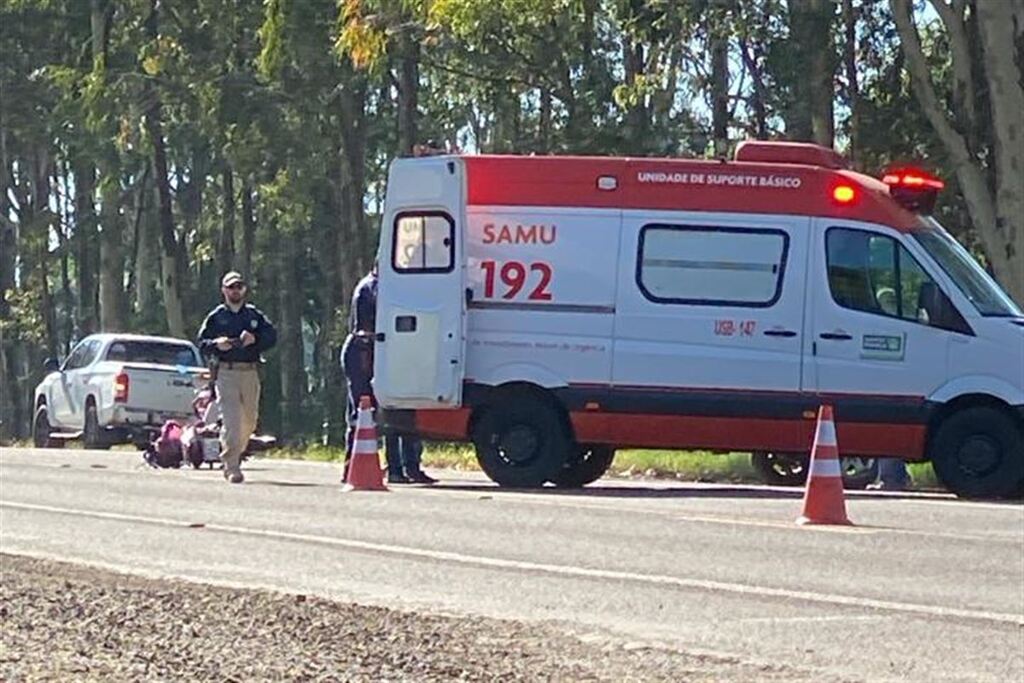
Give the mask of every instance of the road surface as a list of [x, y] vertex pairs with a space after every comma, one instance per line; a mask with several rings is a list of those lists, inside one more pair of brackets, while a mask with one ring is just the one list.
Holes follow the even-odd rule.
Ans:
[[151, 470], [135, 453], [6, 449], [0, 455], [0, 552], [71, 561], [143, 575], [299, 592], [331, 599], [429, 613], [466, 614], [559, 624], [568, 632], [754, 664], [785, 665], [805, 677], [822, 680], [1024, 680], [1024, 508], [1014, 504], [964, 502], [940, 495], [852, 494], [847, 506], [855, 527], [798, 527], [793, 522], [800, 512], [799, 492], [755, 487], [606, 480], [581, 492], [499, 490], [472, 473], [437, 472], [444, 482], [436, 487], [397, 487], [387, 493], [341, 493], [336, 465], [260, 460], [249, 465], [245, 485], [228, 486], [217, 471]]

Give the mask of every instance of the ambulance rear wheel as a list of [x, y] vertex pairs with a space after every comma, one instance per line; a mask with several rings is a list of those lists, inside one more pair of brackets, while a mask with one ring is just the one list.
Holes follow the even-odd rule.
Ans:
[[956, 412], [944, 420], [933, 437], [929, 451], [935, 472], [941, 483], [958, 496], [972, 498], [1000, 498], [1015, 496], [1024, 482], [1024, 433], [1020, 424], [1004, 411], [990, 407], [973, 407]]
[[555, 478], [551, 480], [556, 486], [566, 488], [579, 488], [598, 480], [606, 473], [613, 461], [615, 454], [615, 450], [609, 446], [597, 445], [579, 445], [568, 459], [565, 465]]
[[551, 480], [562, 470], [569, 455], [571, 442], [562, 419], [554, 405], [538, 396], [530, 394], [510, 394], [506, 399], [487, 407], [474, 424], [472, 436], [481, 469], [500, 486], [526, 488], [538, 487]]

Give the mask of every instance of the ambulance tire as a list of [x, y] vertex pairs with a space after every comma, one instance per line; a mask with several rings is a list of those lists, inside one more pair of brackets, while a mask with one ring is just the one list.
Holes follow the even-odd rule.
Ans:
[[480, 466], [490, 479], [504, 487], [529, 488], [539, 487], [556, 476], [565, 465], [572, 443], [561, 415], [553, 402], [533, 392], [508, 392], [503, 399], [486, 406], [472, 428], [472, 438]]
[[1002, 409], [980, 406], [960, 410], [947, 417], [940, 425], [932, 438], [929, 453], [937, 477], [944, 486], [961, 498], [1003, 498], [1016, 496], [1024, 483], [1024, 428]]
[[561, 488], [579, 488], [598, 480], [605, 474], [613, 462], [615, 454], [615, 449], [609, 446], [599, 445], [578, 445], [575, 450], [562, 469], [550, 482]]

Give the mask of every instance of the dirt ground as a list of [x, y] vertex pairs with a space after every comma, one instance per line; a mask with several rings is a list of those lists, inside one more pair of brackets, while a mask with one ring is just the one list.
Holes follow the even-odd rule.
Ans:
[[605, 637], [581, 637], [558, 625], [419, 614], [329, 601], [301, 595], [213, 587], [179, 581], [146, 579], [82, 566], [0, 554], [0, 681], [111, 681], [115, 680], [250, 681], [690, 681], [805, 680], [801, 672], [624, 643]]

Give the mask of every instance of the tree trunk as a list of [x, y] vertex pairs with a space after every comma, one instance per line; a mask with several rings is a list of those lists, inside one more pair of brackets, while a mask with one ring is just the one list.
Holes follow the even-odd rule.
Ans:
[[[229, 164], [225, 161], [225, 166], [222, 172], [222, 198], [223, 202], [222, 215], [222, 224], [218, 242], [217, 258], [218, 268], [218, 278], [226, 272], [234, 268], [235, 252], [235, 196], [233, 172]], [[244, 275], [248, 278], [248, 272]]]
[[298, 251], [295, 236], [290, 234], [279, 241], [278, 276], [279, 315], [278, 330], [278, 354], [280, 366], [282, 434], [301, 433], [301, 412], [307, 379], [304, 371], [302, 333], [302, 307], [297, 302], [302, 301], [302, 295], [296, 286], [294, 274], [301, 267], [297, 258]]
[[[120, 179], [118, 169], [118, 152], [108, 140], [103, 145], [97, 161], [100, 180], [100, 273], [99, 284], [100, 326], [103, 331], [125, 331], [126, 308], [124, 286], [123, 228], [120, 216]], [[110, 23], [114, 7], [108, 0], [91, 0], [91, 31], [94, 72], [105, 80]]]
[[860, 127], [861, 105], [860, 99], [859, 82], [857, 71], [857, 30], [858, 13], [852, 0], [843, 0], [842, 8], [845, 38], [843, 55], [845, 72], [847, 84], [847, 93], [850, 112], [849, 127], [849, 135], [850, 141], [847, 155], [854, 167], [858, 167], [860, 156], [861, 132]]
[[[182, 289], [178, 242], [174, 222], [165, 143], [162, 128], [162, 108], [159, 94], [152, 85], [147, 85], [149, 107], [145, 115], [145, 124], [153, 149], [153, 161], [154, 179], [159, 197], [158, 211], [161, 249], [161, 285], [168, 330], [171, 335], [185, 337], [183, 308], [181, 295]], [[147, 20], [148, 37], [153, 41], [158, 40], [158, 0], [151, 0], [150, 14]]]
[[242, 184], [241, 202], [243, 231], [242, 240], [242, 252], [240, 261], [241, 271], [244, 277], [252, 278], [252, 259], [255, 241], [256, 225], [256, 218], [253, 203], [253, 190], [250, 182], [247, 177]]
[[712, 99], [712, 128], [714, 155], [721, 158], [726, 156], [728, 151], [729, 94], [728, 34], [724, 11], [711, 10], [709, 19], [710, 27], [710, 45], [712, 81], [711, 85]]
[[410, 156], [413, 146], [418, 142], [418, 99], [420, 46], [415, 37], [407, 31], [400, 38], [401, 46], [399, 54], [398, 75], [398, 156]]
[[790, 0], [790, 44], [795, 47], [798, 64], [806, 65], [806, 72], [794, 73], [793, 91], [794, 95], [793, 110], [787, 124], [787, 132], [792, 139], [809, 140], [828, 147], [833, 145], [834, 131], [833, 108], [834, 84], [834, 62], [831, 39], [831, 22], [834, 4], [829, 0]]
[[96, 314], [98, 303], [98, 292], [96, 274], [99, 257], [97, 223], [95, 204], [95, 166], [90, 162], [84, 162], [75, 166], [74, 174], [75, 188], [75, 229], [74, 238], [76, 258], [77, 295], [76, 316], [76, 328], [81, 337], [91, 334], [96, 330]]
[[124, 263], [123, 246], [124, 233], [120, 213], [120, 190], [117, 174], [109, 163], [101, 163], [101, 167], [100, 250], [100, 277], [99, 288], [100, 310], [100, 326], [103, 331], [125, 331]]
[[46, 150], [37, 149], [33, 159], [33, 211], [30, 223], [34, 233], [37, 229], [40, 234], [33, 236], [37, 252], [38, 283], [40, 288], [40, 315], [44, 322], [46, 349], [49, 355], [58, 356], [59, 348], [55, 304], [49, 284], [49, 250], [50, 232], [55, 228], [54, 224], [56, 216], [51, 210], [49, 204], [50, 193], [49, 174], [50, 159]]
[[157, 224], [157, 208], [159, 201], [156, 189], [147, 180], [141, 189], [140, 202], [147, 204], [139, 222], [136, 239], [134, 269], [136, 310], [144, 319], [155, 317], [150, 314], [155, 306], [158, 278], [158, 251], [155, 239], [158, 231]]
[[[912, 17], [910, 0], [890, 0], [916, 99], [950, 157], [971, 218], [996, 277], [1015, 301], [1024, 303], [1024, 268], [1021, 261], [1024, 232], [1020, 174], [1022, 153], [1020, 113], [1024, 104], [1019, 68], [1013, 66], [1014, 54], [1012, 42], [1007, 46], [1007, 35], [1012, 36], [1010, 12], [1000, 13], [1001, 3], [980, 3], [979, 13], [982, 35], [990, 36], [991, 42], [986, 41], [986, 72], [988, 76], [996, 156], [995, 188], [991, 184], [989, 171], [970, 150], [968, 138], [953, 126], [948, 112], [940, 101], [931, 80], [931, 73]], [[1017, 107], [1015, 121], [1013, 107]]]
[[59, 240], [61, 283], [61, 303], [65, 314], [61, 316], [62, 328], [59, 332], [61, 350], [66, 354], [74, 335], [76, 302], [72, 291], [70, 265], [72, 254], [72, 228], [73, 220], [71, 206], [72, 201], [66, 191], [71, 185], [70, 179], [71, 173], [67, 163], [54, 165], [53, 182], [58, 192], [57, 202], [58, 212], [55, 222], [55, 226]]
[[992, 248], [990, 255], [998, 278], [1017, 302], [1024, 305], [1024, 70], [1024, 24], [1014, 22], [1024, 22], [1024, 8], [1015, 8], [1012, 3], [978, 2], [977, 7], [978, 19], [984, 53], [984, 64], [988, 85], [994, 143], [996, 220], [992, 226], [980, 226]]

